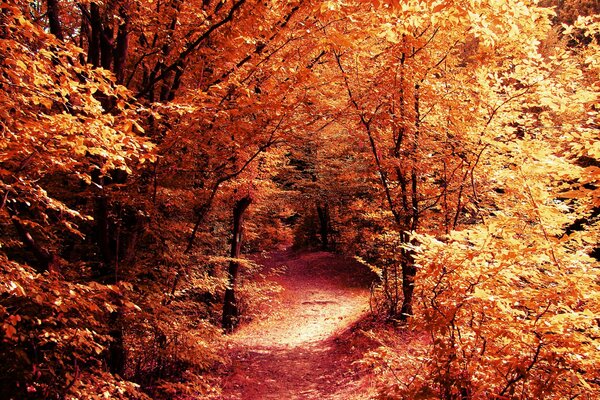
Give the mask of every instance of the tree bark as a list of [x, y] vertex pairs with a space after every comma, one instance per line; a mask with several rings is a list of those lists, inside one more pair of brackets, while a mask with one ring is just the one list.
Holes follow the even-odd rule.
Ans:
[[[223, 311], [222, 326], [225, 331], [229, 333], [236, 327], [238, 320], [238, 311], [235, 293], [235, 287], [238, 275], [239, 265], [237, 261], [232, 260], [229, 265], [228, 276], [228, 286], [225, 292]], [[250, 196], [245, 196], [236, 202], [233, 211], [233, 237], [231, 245], [230, 257], [236, 260], [240, 256], [243, 232], [243, 219], [244, 213], [253, 200]]]
[[122, 321], [123, 313], [122, 308], [118, 308], [120, 309], [111, 313], [110, 318], [110, 328], [109, 335], [112, 339], [108, 349], [107, 365], [110, 372], [123, 377], [125, 368], [126, 359], [126, 355], [123, 337]]
[[100, 46], [102, 31], [100, 11], [98, 4], [93, 1], [90, 5], [90, 18], [91, 34], [89, 39], [88, 50], [88, 57], [87, 62], [97, 68], [100, 64]]
[[188, 43], [184, 50], [176, 57], [174, 62], [161, 68], [160, 69], [161, 73], [151, 75], [147, 83], [140, 89], [136, 95], [136, 97], [142, 97], [154, 91], [154, 86], [165, 79], [170, 73], [178, 68], [181, 62], [185, 62], [190, 54], [196, 51], [200, 44], [210, 37], [211, 34], [222, 26], [233, 20], [236, 11], [242, 7], [247, 0], [237, 0], [232, 5], [225, 17], [212, 25], [194, 40]]
[[59, 9], [57, 0], [47, 0], [47, 14], [49, 23], [50, 33], [54, 34], [59, 40], [63, 40], [62, 28], [59, 17]]
[[[402, 321], [407, 321], [413, 314], [413, 309], [414, 285], [417, 269], [415, 265], [414, 255], [411, 250], [403, 249], [402, 252], [402, 286], [403, 298], [401, 310], [399, 318]], [[409, 234], [407, 231], [402, 234], [402, 242], [406, 244], [410, 243]]]
[[[101, 67], [107, 70], [111, 70], [113, 59], [113, 31], [111, 26], [106, 25], [102, 27], [102, 33], [100, 37], [101, 57]], [[100, 19], [100, 25], [102, 25], [102, 21]]]
[[[419, 226], [420, 209], [419, 198], [419, 189], [418, 185], [419, 173], [417, 166], [417, 152], [419, 143], [421, 118], [420, 115], [420, 102], [419, 91], [420, 87], [417, 83], [414, 88], [415, 131], [414, 135], [412, 152], [411, 181], [411, 210], [407, 213], [407, 217], [404, 223], [404, 230], [401, 234], [401, 240], [403, 244], [412, 244], [410, 237], [410, 232], [416, 232]], [[403, 298], [403, 302], [401, 310], [400, 320], [405, 321], [413, 315], [412, 304], [413, 304], [414, 284], [417, 270], [415, 265], [414, 252], [408, 249], [402, 249], [402, 273], [403, 279], [402, 284]]]
[[181, 84], [181, 80], [184, 72], [185, 70], [185, 64], [182, 62], [177, 69], [174, 76], [173, 81], [167, 94], [166, 99], [168, 101], [173, 101], [175, 97], [175, 95]]
[[329, 250], [329, 239], [330, 223], [330, 219], [328, 205], [321, 206], [320, 203], [317, 207], [317, 211], [319, 219], [320, 224], [320, 228], [321, 244], [323, 250]]
[[[79, 47], [83, 49], [84, 47], [84, 37], [87, 38], [91, 37], [89, 22], [86, 18], [84, 10], [82, 6], [80, 6], [81, 12], [82, 12], [81, 19], [79, 39]], [[86, 57], [84, 52], [80, 52], [78, 57], [81, 64], [86, 64]]]
[[114, 256], [110, 238], [111, 233], [109, 215], [109, 202], [107, 196], [103, 194], [96, 196], [95, 203], [94, 218], [96, 227], [97, 241], [103, 261], [107, 270], [110, 270], [109, 266], [111, 265], [114, 258]]
[[122, 9], [120, 12], [123, 22], [119, 25], [114, 52], [114, 71], [116, 78], [118, 84], [123, 84], [124, 78], [125, 65], [129, 44], [129, 15]]

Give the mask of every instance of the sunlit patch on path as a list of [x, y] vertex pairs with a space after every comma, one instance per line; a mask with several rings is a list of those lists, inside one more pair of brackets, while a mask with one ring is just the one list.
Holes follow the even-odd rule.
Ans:
[[369, 275], [350, 260], [340, 258], [329, 253], [321, 252], [286, 257], [282, 254], [265, 262], [274, 266], [286, 265], [286, 273], [274, 279], [285, 289], [280, 293], [278, 306], [268, 315], [240, 328], [231, 338], [231, 348], [234, 358], [231, 374], [226, 380], [223, 399], [347, 399], [357, 380], [358, 368], [352, 364], [358, 350], [337, 337], [338, 333], [351, 326], [367, 313], [369, 308]]

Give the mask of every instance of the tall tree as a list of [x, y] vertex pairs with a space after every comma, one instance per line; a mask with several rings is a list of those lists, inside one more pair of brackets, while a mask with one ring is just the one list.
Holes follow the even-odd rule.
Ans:
[[222, 325], [226, 332], [231, 332], [237, 326], [239, 314], [236, 298], [236, 287], [240, 265], [236, 259], [240, 258], [244, 229], [243, 225], [244, 213], [252, 201], [252, 197], [246, 196], [235, 202], [233, 210], [233, 225], [231, 247], [230, 255], [231, 259], [228, 271], [228, 287], [226, 287], [223, 310]]

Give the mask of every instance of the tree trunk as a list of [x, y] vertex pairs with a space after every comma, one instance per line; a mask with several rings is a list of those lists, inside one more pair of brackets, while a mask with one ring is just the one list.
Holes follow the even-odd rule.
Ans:
[[98, 4], [93, 1], [90, 5], [90, 18], [91, 34], [89, 39], [88, 52], [88, 57], [87, 62], [97, 68], [100, 64], [100, 46], [102, 31], [102, 26], [101, 21], [100, 10]]
[[50, 32], [56, 36], [59, 40], [63, 40], [63, 36], [62, 29], [59, 17], [59, 9], [57, 0], [47, 0], [47, 13], [49, 24]]
[[330, 219], [328, 205], [326, 204], [323, 206], [317, 204], [317, 210], [320, 224], [320, 228], [321, 244], [323, 250], [329, 250], [329, 239], [330, 223]]
[[404, 250], [405, 253], [402, 262], [402, 285], [403, 299], [400, 317], [400, 321], [405, 321], [414, 314], [412, 307], [413, 303], [414, 285], [416, 273], [417, 270], [415, 264], [412, 252], [408, 250]]
[[183, 66], [178, 66], [175, 71], [175, 73], [171, 72], [164, 78], [160, 93], [159, 100], [162, 102], [172, 101], [175, 97], [175, 91], [179, 88], [184, 70]]
[[[419, 194], [419, 189], [418, 184], [419, 176], [416, 157], [419, 143], [421, 118], [420, 111], [419, 92], [420, 86], [416, 83], [414, 94], [415, 124], [414, 122], [415, 131], [413, 141], [411, 175], [411, 209], [407, 216], [403, 226], [404, 230], [401, 234], [401, 239], [403, 244], [414, 244], [410, 238], [410, 232], [416, 232], [419, 226], [420, 213]], [[414, 252], [408, 249], [402, 249], [402, 273], [403, 279], [402, 283], [403, 301], [400, 318], [401, 321], [405, 321], [413, 315], [412, 305], [413, 305], [414, 284], [417, 270], [415, 265]]]
[[[229, 333], [236, 327], [238, 318], [238, 312], [235, 294], [235, 286], [238, 274], [239, 267], [239, 263], [232, 260], [229, 265], [228, 278], [228, 286], [225, 292], [223, 311], [222, 326], [225, 331]], [[243, 231], [243, 220], [244, 212], [251, 203], [252, 200], [250, 196], [245, 196], [236, 202], [233, 211], [233, 236], [230, 254], [230, 258], [239, 258], [241, 250]]]
[[[89, 21], [85, 17], [85, 13], [82, 5], [81, 7], [82, 11], [80, 30], [79, 41], [79, 47], [83, 49], [84, 47], [84, 38], [90, 38], [91, 36]], [[79, 60], [81, 64], [86, 64], [86, 58], [84, 52], [80, 52], [79, 56]]]
[[[113, 30], [111, 26], [107, 24], [102, 29], [102, 33], [100, 37], [101, 51], [101, 67], [107, 70], [111, 70], [112, 63], [113, 59]], [[100, 26], [102, 23], [100, 20]]]
[[123, 377], [125, 368], [126, 356], [123, 338], [122, 320], [123, 312], [121, 307], [120, 309], [111, 313], [110, 318], [110, 328], [109, 335], [112, 339], [108, 349], [107, 365], [110, 372]]
[[110, 238], [111, 233], [109, 215], [109, 202], [107, 196], [103, 194], [96, 196], [95, 203], [94, 217], [96, 228], [97, 241], [103, 261], [105, 265], [105, 273], [111, 270], [110, 266], [113, 262], [114, 256]]
[[114, 71], [116, 78], [118, 84], [123, 84], [124, 78], [125, 65], [129, 44], [129, 16], [123, 7], [120, 11], [122, 22], [119, 26], [116, 41], [114, 52]]

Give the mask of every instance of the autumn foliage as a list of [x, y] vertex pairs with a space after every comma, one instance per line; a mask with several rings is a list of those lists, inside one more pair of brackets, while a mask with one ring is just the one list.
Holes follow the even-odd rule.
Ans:
[[385, 335], [364, 360], [382, 398], [437, 399], [597, 398], [600, 394], [600, 246], [600, 146], [599, 142], [600, 11], [593, 1], [482, 0], [270, 1], [240, 0], [169, 1], [121, 0], [81, 2], [4, 0], [0, 11], [0, 398], [219, 398], [219, 379], [211, 373], [227, 362], [221, 335], [253, 316], [254, 305], [276, 289], [258, 284], [261, 268], [241, 255], [275, 250], [280, 245], [335, 251], [354, 256], [378, 275], [371, 302], [377, 317], [414, 338], [410, 352], [397, 337]]

